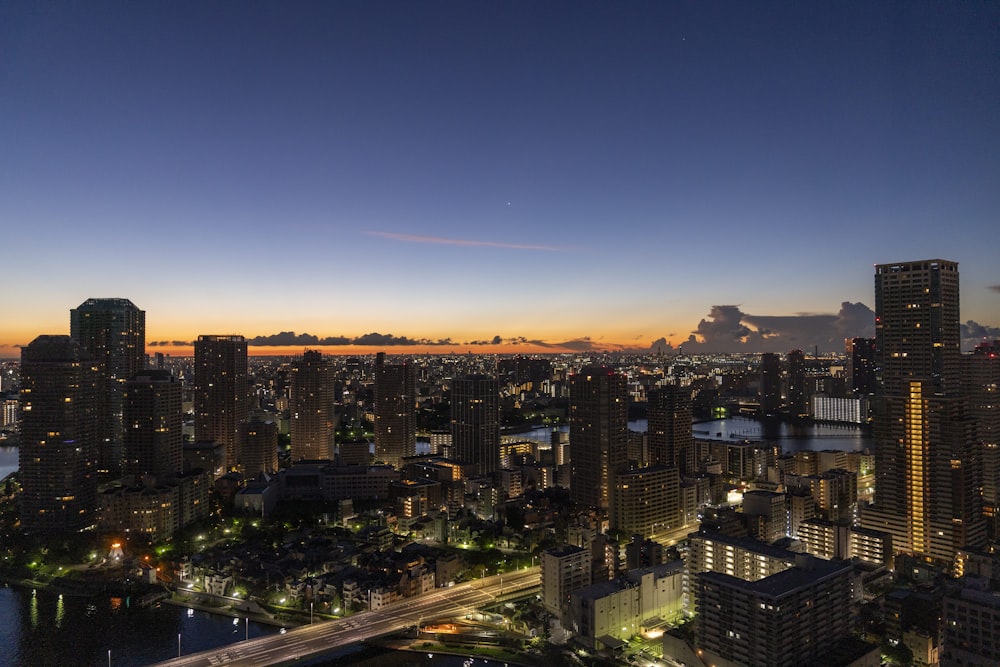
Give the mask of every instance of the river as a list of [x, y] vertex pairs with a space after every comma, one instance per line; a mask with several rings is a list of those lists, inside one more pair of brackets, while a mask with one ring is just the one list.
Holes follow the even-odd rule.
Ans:
[[[781, 446], [784, 453], [806, 450], [817, 451], [831, 449], [850, 451], [861, 451], [872, 448], [873, 441], [870, 429], [852, 424], [764, 422], [747, 417], [731, 417], [727, 418], [693, 423], [694, 438], [734, 441], [751, 440], [772, 442]], [[507, 435], [548, 444], [553, 430], [567, 433], [569, 427], [564, 425], [554, 428], [542, 427]], [[636, 432], [646, 432], [648, 425], [646, 419], [629, 421], [629, 430]]]

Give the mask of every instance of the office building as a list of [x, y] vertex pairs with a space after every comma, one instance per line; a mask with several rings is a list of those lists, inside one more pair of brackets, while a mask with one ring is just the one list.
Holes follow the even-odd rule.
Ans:
[[981, 473], [975, 422], [962, 388], [959, 320], [959, 276], [957, 263], [941, 259], [876, 265], [875, 284], [876, 318], [875, 471], [875, 507], [863, 511], [863, 526], [892, 533], [896, 549], [948, 563], [960, 547], [981, 545], [986, 538], [980, 491]]
[[97, 469], [100, 371], [97, 361], [72, 337], [61, 335], [41, 335], [21, 351], [21, 395], [22, 417], [19, 453], [19, 476], [23, 491], [20, 495], [22, 527], [29, 533], [54, 536], [82, 530], [95, 525], [97, 502]]
[[476, 374], [459, 377], [452, 382], [451, 403], [451, 428], [453, 458], [473, 464], [477, 475], [491, 475], [499, 469], [500, 453], [500, 426], [499, 386], [496, 378], [484, 375]]
[[332, 460], [334, 453], [334, 407], [332, 375], [328, 364], [319, 351], [306, 351], [301, 360], [292, 363], [290, 386], [290, 416], [291, 460]]
[[416, 395], [414, 366], [408, 361], [398, 364], [385, 363], [385, 354], [380, 352], [376, 357], [375, 368], [374, 425], [375, 455], [376, 460], [397, 468], [401, 466], [404, 458], [416, 455]]
[[136, 307], [130, 300], [119, 298], [91, 298], [70, 311], [70, 334], [94, 359], [99, 370], [98, 387], [98, 468], [101, 474], [116, 476], [121, 472], [123, 444], [122, 400], [126, 382], [144, 368], [145, 359], [145, 312]]
[[154, 485], [169, 482], [183, 471], [182, 400], [182, 388], [180, 380], [164, 370], [146, 370], [126, 382], [123, 397], [124, 436], [124, 478], [126, 485], [137, 484], [144, 482]]
[[570, 378], [570, 439], [572, 474], [570, 490], [572, 499], [581, 506], [598, 508], [612, 513], [614, 476], [627, 468], [628, 427], [627, 416], [627, 385], [625, 376], [603, 367], [585, 367]]
[[663, 465], [676, 467], [682, 476], [695, 473], [696, 465], [692, 425], [692, 403], [690, 389], [672, 384], [656, 386], [648, 393], [648, 465], [653, 466]]
[[195, 343], [195, 387], [194, 398], [195, 420], [195, 439], [200, 442], [217, 442], [225, 448], [227, 470], [238, 470], [241, 464], [239, 448], [239, 426], [249, 419], [249, 382], [247, 360], [247, 343], [242, 335], [200, 335]]

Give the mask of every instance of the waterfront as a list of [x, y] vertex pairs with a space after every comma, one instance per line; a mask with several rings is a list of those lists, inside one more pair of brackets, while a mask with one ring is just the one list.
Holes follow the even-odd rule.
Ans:
[[[695, 438], [738, 442], [744, 440], [771, 442], [781, 446], [783, 453], [805, 450], [817, 451], [831, 449], [850, 451], [862, 451], [873, 448], [873, 440], [870, 429], [859, 425], [805, 422], [762, 421], [745, 417], [731, 417], [693, 423], [693, 433]], [[551, 441], [552, 431], [569, 432], [568, 424], [555, 427], [542, 427], [508, 435], [547, 444]], [[647, 419], [629, 421], [629, 430], [640, 433], [647, 431]]]
[[0, 448], [0, 480], [4, 479], [10, 474], [17, 471], [19, 466], [18, 455], [18, 447], [4, 446]]
[[[72, 667], [139, 667], [176, 657], [179, 649], [185, 654], [244, 641], [249, 633], [250, 638], [280, 632], [278, 628], [251, 622], [248, 629], [244, 620], [167, 604], [141, 609], [132, 607], [127, 599], [114, 598], [61, 596], [41, 590], [16, 587], [0, 586], [0, 615], [5, 621], [0, 627], [0, 665], [15, 667], [39, 667], [53, 665]], [[354, 645], [325, 656], [319, 656], [297, 663], [314, 667], [349, 664], [358, 667], [460, 667], [466, 657], [437, 654], [395, 652], [361, 645]], [[473, 664], [481, 667], [499, 667], [503, 664], [477, 658]]]

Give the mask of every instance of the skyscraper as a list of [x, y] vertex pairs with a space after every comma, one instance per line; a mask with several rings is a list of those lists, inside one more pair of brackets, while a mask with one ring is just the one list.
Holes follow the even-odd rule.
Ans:
[[146, 479], [161, 484], [170, 481], [183, 470], [182, 400], [182, 383], [167, 370], [148, 370], [138, 374], [126, 383], [123, 398], [124, 432], [124, 465], [123, 472], [127, 482], [138, 483]]
[[581, 505], [594, 507], [612, 512], [613, 494], [615, 473], [627, 469], [628, 426], [627, 417], [627, 382], [625, 376], [603, 367], [585, 367], [570, 378], [570, 443], [572, 474], [570, 487], [572, 499]]
[[781, 372], [780, 355], [773, 353], [764, 353], [761, 358], [760, 371], [760, 411], [763, 416], [775, 416], [781, 408]]
[[195, 436], [198, 441], [214, 441], [225, 446], [227, 469], [237, 469], [241, 464], [238, 439], [240, 425], [249, 418], [249, 387], [247, 357], [247, 343], [242, 335], [200, 335], [195, 343]]
[[809, 411], [807, 401], [805, 356], [802, 350], [796, 349], [789, 352], [787, 356], [788, 368], [788, 384], [787, 401], [789, 414], [794, 417], [801, 416], [808, 416]]
[[891, 531], [896, 549], [948, 562], [959, 547], [981, 545], [986, 539], [982, 511], [980, 458], [976, 441], [976, 425], [962, 390], [959, 319], [959, 276], [957, 263], [943, 260], [927, 260], [875, 266], [876, 320], [876, 387], [875, 408], [876, 508], [862, 515], [865, 526]]
[[122, 399], [126, 382], [145, 366], [145, 312], [137, 308], [130, 300], [121, 298], [90, 298], [70, 312], [70, 334], [95, 360], [99, 369], [98, 400], [98, 468], [101, 473], [116, 475], [120, 472], [123, 451]]
[[696, 471], [692, 425], [692, 403], [690, 389], [673, 384], [656, 386], [648, 394], [648, 441], [649, 453], [647, 465], [652, 466], [674, 466], [683, 475], [690, 475]]
[[477, 474], [492, 474], [498, 470], [500, 454], [499, 405], [499, 387], [497, 378], [479, 374], [473, 374], [457, 378], [452, 382], [451, 403], [451, 422], [452, 444], [455, 458], [475, 465]]
[[302, 359], [292, 364], [290, 388], [291, 392], [290, 408], [291, 416], [291, 455], [293, 460], [333, 460], [334, 407], [332, 378], [328, 364], [320, 351], [305, 351]]
[[400, 364], [389, 364], [385, 362], [385, 354], [380, 352], [376, 357], [375, 372], [375, 418], [374, 431], [376, 459], [397, 467], [401, 465], [403, 457], [416, 455], [415, 390], [415, 374], [413, 365], [407, 361]]
[[849, 381], [849, 389], [854, 395], [865, 396], [875, 395], [875, 339], [869, 338], [853, 338], [846, 341]]
[[56, 535], [77, 531], [94, 525], [97, 501], [98, 401], [99, 365], [72, 337], [61, 335], [41, 335], [21, 351], [21, 393], [22, 415], [19, 467], [23, 491], [20, 497], [22, 526], [30, 533]]

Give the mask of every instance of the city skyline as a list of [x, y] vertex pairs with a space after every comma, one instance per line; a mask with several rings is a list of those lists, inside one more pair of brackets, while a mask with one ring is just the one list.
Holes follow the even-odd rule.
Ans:
[[243, 334], [250, 354], [366, 353], [634, 350], [738, 351], [842, 350], [844, 337], [869, 337], [873, 328], [872, 265], [936, 257], [957, 261], [962, 272], [962, 319], [970, 339], [1000, 336], [1000, 279], [990, 239], [1000, 205], [1000, 73], [997, 5], [843, 3], [836, 6], [671, 3], [335, 4], [303, 2], [292, 6], [180, 3], [135, 5], [12, 2], [0, 7], [0, 85], [4, 86], [0, 211], [5, 224], [5, 267], [17, 283], [0, 298], [0, 358], [15, 358], [37, 335], [69, 333], [69, 310], [89, 298], [126, 297], [148, 313], [147, 351], [189, 355], [198, 334]]

